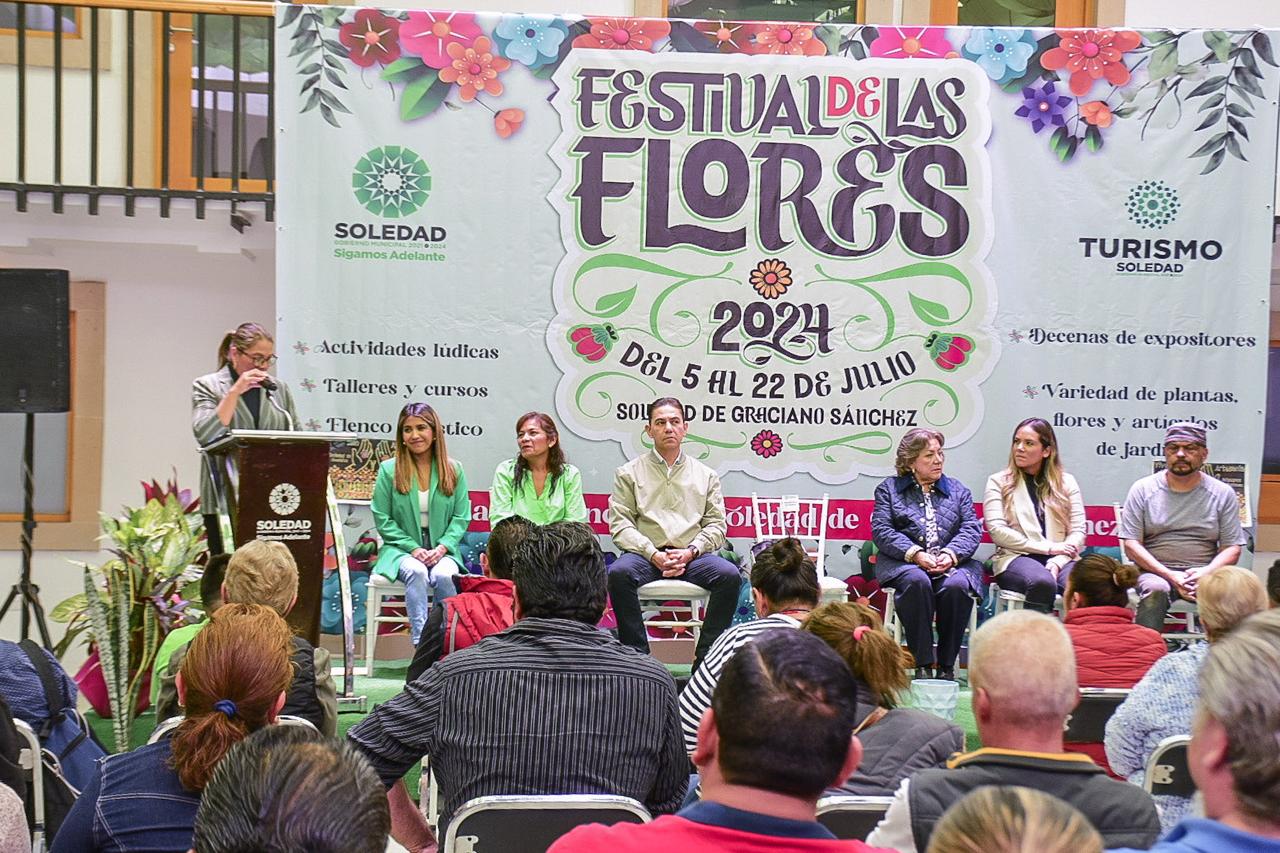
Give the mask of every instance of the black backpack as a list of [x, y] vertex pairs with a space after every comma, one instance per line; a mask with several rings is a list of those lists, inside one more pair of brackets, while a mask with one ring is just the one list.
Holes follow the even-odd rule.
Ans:
[[[33, 787], [33, 772], [23, 768], [22, 751], [30, 749], [30, 741], [19, 729], [7, 702], [0, 695], [0, 781], [12, 788], [24, 802], [27, 820], [33, 839], [40, 833], [47, 848], [76, 800], [78, 793], [63, 776], [57, 759], [47, 750], [39, 749], [42, 796], [38, 796]], [[36, 808], [38, 798], [42, 801], [40, 810]], [[42, 812], [42, 820], [37, 820], [37, 811]]]

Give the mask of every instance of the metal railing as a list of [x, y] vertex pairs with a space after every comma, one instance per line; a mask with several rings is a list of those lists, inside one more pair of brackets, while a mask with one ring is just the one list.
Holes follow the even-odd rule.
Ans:
[[[122, 197], [126, 215], [135, 216], [137, 199], [158, 199], [160, 215], [168, 218], [173, 199], [193, 199], [196, 218], [204, 218], [208, 201], [230, 201], [232, 224], [241, 229], [248, 220], [237, 212], [241, 204], [261, 204], [267, 220], [274, 219], [274, 47], [271, 4], [246, 0], [76, 0], [72, 3], [37, 3], [32, 0], [16, 0], [12, 30], [0, 31], [0, 37], [14, 39], [16, 60], [15, 163], [0, 166], [0, 190], [15, 193], [17, 211], [27, 211], [31, 194], [51, 195], [53, 212], [62, 213], [67, 196], [87, 196], [89, 213], [98, 214], [101, 197]], [[32, 113], [30, 56], [35, 38], [52, 40], [50, 71], [39, 70], [42, 84], [52, 75], [52, 116], [42, 122]], [[123, 39], [124, 75], [111, 74], [114, 96], [123, 95], [123, 127], [105, 127], [103, 105], [104, 49], [117, 57]], [[88, 139], [66, 138], [64, 113], [79, 108], [88, 109]], [[87, 69], [68, 69], [64, 60], [67, 40], [73, 35], [88, 46]], [[245, 71], [246, 31], [265, 31], [265, 38], [255, 37], [258, 72]], [[52, 142], [50, 167], [36, 175], [30, 165], [34, 147]], [[250, 119], [265, 119], [264, 135], [252, 150], [252, 168], [245, 135]], [[108, 146], [123, 157], [112, 164], [118, 178], [104, 180], [103, 153]], [[71, 104], [65, 92], [73, 75], [81, 93], [87, 76], [88, 97]], [[124, 21], [123, 34], [102, 26], [108, 15]], [[74, 165], [87, 182], [64, 181], [68, 165]], [[191, 56], [189, 79], [174, 56]], [[139, 109], [148, 92], [154, 93], [155, 110]], [[265, 116], [251, 115], [250, 102], [260, 106], [265, 95]], [[139, 140], [153, 140], [153, 149], [140, 150]], [[0, 88], [0, 114], [5, 112], [6, 93]], [[230, 139], [219, 128], [229, 117]], [[216, 51], [220, 64], [211, 67], [209, 54]], [[229, 110], [221, 105], [229, 97]]]

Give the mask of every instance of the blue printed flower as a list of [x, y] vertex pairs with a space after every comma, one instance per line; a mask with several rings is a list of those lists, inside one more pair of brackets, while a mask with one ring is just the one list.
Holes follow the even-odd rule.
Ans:
[[530, 15], [508, 15], [502, 17], [494, 31], [494, 39], [504, 56], [532, 68], [537, 68], [551, 62], [557, 57], [561, 45], [568, 33], [567, 25], [562, 20]]
[[1034, 35], [1028, 30], [1018, 29], [974, 27], [961, 50], [963, 56], [978, 64], [998, 86], [1025, 74], [1030, 57], [1034, 54], [1037, 46]]
[[1014, 112], [1017, 116], [1026, 118], [1031, 122], [1033, 131], [1038, 134], [1047, 125], [1065, 126], [1063, 109], [1072, 102], [1070, 97], [1056, 94], [1054, 82], [1047, 82], [1041, 88], [1027, 87], [1022, 89], [1023, 104]]

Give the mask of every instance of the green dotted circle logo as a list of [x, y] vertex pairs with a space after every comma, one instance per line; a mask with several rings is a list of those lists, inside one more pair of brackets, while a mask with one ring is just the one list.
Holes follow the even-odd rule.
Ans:
[[1176, 190], [1161, 180], [1144, 181], [1130, 191], [1126, 204], [1129, 220], [1142, 227], [1150, 229], [1159, 229], [1172, 223], [1178, 214], [1181, 204]]
[[398, 146], [386, 146], [372, 149], [360, 159], [353, 172], [352, 185], [357, 200], [369, 211], [384, 218], [399, 218], [411, 214], [425, 203], [431, 188], [430, 172], [426, 164], [414, 151]]

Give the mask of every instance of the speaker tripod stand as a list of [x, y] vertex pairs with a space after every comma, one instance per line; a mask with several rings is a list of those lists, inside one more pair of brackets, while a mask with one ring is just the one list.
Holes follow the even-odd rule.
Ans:
[[25, 415], [25, 426], [22, 471], [24, 502], [21, 542], [22, 563], [20, 580], [12, 588], [0, 609], [1, 621], [15, 602], [20, 602], [21, 612], [21, 639], [28, 639], [33, 616], [44, 647], [53, 650], [43, 607], [39, 599], [39, 588], [31, 581], [32, 542], [36, 523], [34, 517], [34, 414], [28, 411]]

